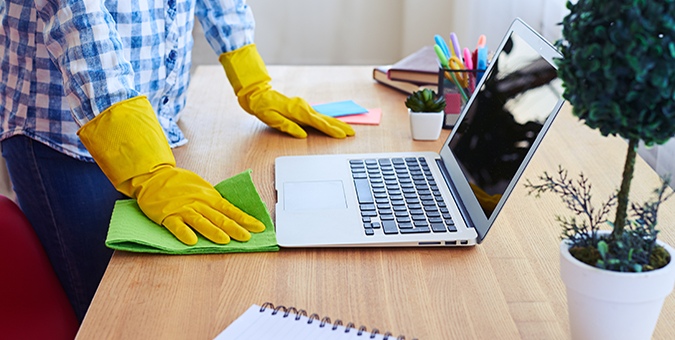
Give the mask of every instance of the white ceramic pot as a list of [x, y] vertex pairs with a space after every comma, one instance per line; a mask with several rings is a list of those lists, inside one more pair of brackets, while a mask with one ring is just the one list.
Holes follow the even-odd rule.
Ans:
[[626, 273], [604, 270], [590, 266], [573, 258], [569, 252], [569, 243], [563, 241], [560, 245], [561, 277], [567, 288], [567, 299], [572, 339], [628, 339], [632, 340], [643, 339], [651, 339], [665, 299], [672, 291], [675, 283], [675, 261], [672, 257], [675, 253], [671, 247], [657, 240], [659, 245], [665, 248], [671, 255], [671, 260], [668, 265], [657, 270], [641, 273]]
[[408, 110], [409, 114], [412, 138], [416, 140], [437, 140], [440, 136], [443, 125], [444, 113], [442, 112], [412, 112], [409, 108]]

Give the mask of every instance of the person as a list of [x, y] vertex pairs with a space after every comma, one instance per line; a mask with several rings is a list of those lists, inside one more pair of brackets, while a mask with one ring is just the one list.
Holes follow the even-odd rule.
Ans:
[[244, 241], [265, 228], [261, 222], [239, 210], [218, 194], [213, 187], [197, 174], [177, 167], [171, 149], [187, 142], [177, 124], [178, 115], [185, 106], [191, 64], [192, 32], [195, 17], [200, 20], [209, 43], [218, 56], [241, 107], [271, 127], [297, 138], [308, 137], [303, 127], [312, 127], [334, 138], [353, 136], [355, 131], [348, 125], [334, 118], [319, 114], [301, 98], [290, 98], [270, 88], [270, 79], [253, 39], [254, 21], [251, 9], [244, 0], [168, 0], [164, 1], [96, 0], [53, 0], [49, 1], [7, 0], [0, 5], [0, 90], [0, 136], [2, 151], [18, 202], [38, 235], [79, 319], [83, 319], [112, 253], [104, 244], [114, 201], [128, 197], [135, 198], [143, 212], [187, 245], [196, 244], [198, 233], [214, 242], [224, 244], [232, 239]]

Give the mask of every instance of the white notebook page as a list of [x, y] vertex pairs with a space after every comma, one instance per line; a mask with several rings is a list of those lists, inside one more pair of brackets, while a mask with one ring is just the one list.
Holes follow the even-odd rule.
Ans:
[[[347, 333], [345, 326], [335, 326], [331, 323], [327, 323], [321, 328], [321, 320], [313, 319], [310, 324], [307, 316], [301, 316], [291, 313], [284, 317], [284, 310], [274, 313], [274, 309], [268, 308], [261, 312], [261, 307], [254, 304], [214, 339], [217, 340], [301, 340], [305, 339], [310, 340], [320, 339], [333, 340], [355, 340], [374, 339], [383, 340], [384, 336], [380, 334], [373, 335], [369, 332], [363, 332], [358, 336], [358, 329], [351, 328]], [[388, 339], [395, 340], [396, 336], [389, 336]]]

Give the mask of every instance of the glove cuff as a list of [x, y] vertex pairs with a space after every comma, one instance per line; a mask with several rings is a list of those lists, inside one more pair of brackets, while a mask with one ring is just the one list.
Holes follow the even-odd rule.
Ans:
[[175, 159], [151, 105], [146, 96], [139, 96], [115, 104], [81, 127], [77, 132], [82, 142], [105, 174], [119, 191], [130, 197], [135, 197], [134, 193], [129, 180], [141, 175], [151, 173], [161, 168], [169, 166], [175, 166]]
[[239, 97], [250, 95], [253, 91], [259, 91], [263, 87], [269, 87], [270, 78], [263, 60], [259, 53], [255, 44], [249, 44], [233, 51], [227, 52], [220, 55], [219, 60], [221, 64], [224, 68], [227, 76], [234, 90], [235, 94]]

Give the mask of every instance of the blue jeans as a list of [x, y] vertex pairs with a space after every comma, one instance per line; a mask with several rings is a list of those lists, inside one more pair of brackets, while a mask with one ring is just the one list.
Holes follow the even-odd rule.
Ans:
[[19, 205], [35, 230], [81, 323], [113, 252], [104, 244], [113, 207], [116, 200], [125, 198], [112, 185], [96, 164], [80, 161], [60, 153], [41, 143], [24, 136], [15, 136], [2, 141], [2, 155], [6, 161], [10, 177]]

